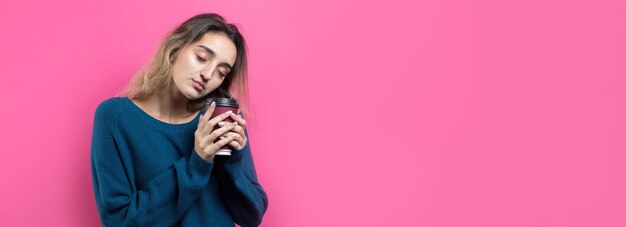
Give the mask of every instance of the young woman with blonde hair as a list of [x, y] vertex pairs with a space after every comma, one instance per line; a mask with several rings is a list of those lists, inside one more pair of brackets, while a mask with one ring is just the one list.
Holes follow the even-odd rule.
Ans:
[[[150, 64], [138, 73], [119, 96], [110, 98], [100, 103], [95, 113], [91, 150], [92, 175], [95, 197], [101, 221], [104, 226], [232, 226], [236, 223], [242, 226], [259, 226], [268, 206], [268, 198], [257, 178], [247, 133], [246, 123], [242, 115], [248, 116], [246, 43], [235, 25], [227, 23], [221, 15], [209, 13], [195, 16], [187, 20], [166, 36]], [[232, 98], [240, 102], [241, 114], [229, 112], [210, 118], [215, 108], [213, 104], [201, 114], [202, 102], [208, 98]], [[228, 144], [235, 149], [230, 156], [215, 156], [219, 148]], [[226, 118], [231, 118], [233, 123], [226, 122]]]

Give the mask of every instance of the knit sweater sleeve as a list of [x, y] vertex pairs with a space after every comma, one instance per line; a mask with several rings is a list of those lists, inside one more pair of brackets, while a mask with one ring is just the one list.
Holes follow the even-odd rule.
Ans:
[[[226, 206], [235, 222], [243, 227], [254, 226], [259, 226], [268, 207], [268, 197], [258, 180], [250, 147], [250, 140], [246, 144], [241, 150], [233, 151], [231, 156], [217, 163], [223, 165], [219, 170], [220, 185]], [[248, 136], [247, 129], [243, 129], [246, 136]]]
[[132, 177], [132, 162], [123, 157], [129, 157], [120, 148], [117, 134], [115, 121], [116, 111], [114, 104], [110, 101], [105, 101], [98, 106], [95, 114], [91, 148], [91, 157], [92, 177], [96, 201], [99, 213], [103, 226], [170, 226], [175, 225], [191, 206], [193, 202], [205, 188], [208, 183], [214, 163], [203, 160], [193, 150], [190, 157], [183, 157], [174, 162], [167, 170], [150, 180], [142, 188], [137, 188]]

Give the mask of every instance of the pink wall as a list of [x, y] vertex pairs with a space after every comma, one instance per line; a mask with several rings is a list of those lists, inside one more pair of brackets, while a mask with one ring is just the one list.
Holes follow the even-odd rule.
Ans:
[[214, 11], [239, 24], [249, 43], [252, 100], [258, 122], [248, 127], [259, 177], [271, 201], [262, 226], [626, 226], [626, 140], [626, 77], [626, 5], [624, 1], [486, 0], [375, 1], [211, 1], [207, 0], [179, 1], [17, 1], [1, 0], [0, 5], [0, 100], [4, 107], [0, 111], [0, 148], [0, 226], [91, 226], [99, 224], [91, 183], [89, 153], [93, 113], [98, 103], [116, 93], [153, 52], [161, 36], [183, 20], [199, 12]]

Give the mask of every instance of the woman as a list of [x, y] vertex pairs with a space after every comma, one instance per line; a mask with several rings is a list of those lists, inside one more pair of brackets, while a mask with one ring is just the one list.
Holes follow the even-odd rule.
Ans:
[[[187, 20], [166, 36], [150, 64], [139, 73], [119, 97], [112, 97], [100, 103], [95, 113], [91, 150], [92, 176], [95, 196], [100, 217], [104, 226], [234, 226], [234, 222], [242, 226], [259, 226], [268, 206], [268, 198], [257, 178], [243, 117], [234, 113], [225, 113], [209, 119], [215, 108], [212, 104], [203, 115], [200, 111], [202, 103], [207, 97], [227, 97], [237, 99], [246, 113], [247, 67], [245, 43], [236, 26], [226, 23], [223, 17], [212, 13], [197, 15]], [[230, 156], [215, 157], [216, 150], [227, 144], [235, 149]], [[233, 120], [232, 124], [224, 120], [229, 117]]]

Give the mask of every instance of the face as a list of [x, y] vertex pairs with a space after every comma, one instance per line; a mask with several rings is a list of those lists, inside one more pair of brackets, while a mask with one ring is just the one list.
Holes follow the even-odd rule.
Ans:
[[236, 60], [236, 46], [224, 33], [205, 33], [200, 40], [182, 49], [178, 57], [173, 64], [173, 82], [180, 92], [190, 100], [195, 100], [205, 96], [220, 86], [234, 65]]

